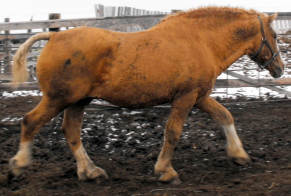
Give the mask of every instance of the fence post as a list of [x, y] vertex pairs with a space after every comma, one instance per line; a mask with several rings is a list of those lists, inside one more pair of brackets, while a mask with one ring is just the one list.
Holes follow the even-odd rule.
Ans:
[[[11, 74], [12, 70], [11, 57], [11, 39], [10, 41], [9, 36], [10, 32], [9, 31], [5, 31], [5, 38], [6, 36], [4, 47], [5, 54], [4, 61], [4, 73], [7, 74]], [[9, 18], [5, 18], [5, 22], [10, 22], [10, 19]]]
[[98, 5], [95, 5], [95, 13], [97, 18], [101, 18], [105, 16], [104, 10], [104, 6], [100, 4], [96, 4]]
[[181, 10], [171, 10], [171, 12], [172, 14], [177, 13], [183, 11]]
[[[33, 30], [29, 29], [27, 31], [28, 34], [32, 33], [32, 31]], [[33, 15], [30, 20], [31, 21], [33, 21]]]
[[[49, 14], [49, 20], [61, 19], [59, 18], [61, 18], [61, 14], [57, 13], [53, 13]], [[49, 31], [53, 31], [56, 32], [60, 31], [60, 28], [49, 28]]]

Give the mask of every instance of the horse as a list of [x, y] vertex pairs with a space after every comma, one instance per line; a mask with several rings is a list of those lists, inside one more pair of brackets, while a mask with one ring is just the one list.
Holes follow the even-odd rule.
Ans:
[[151, 107], [159, 104], [170, 103], [171, 107], [170, 115], [165, 127], [163, 145], [154, 167], [156, 175], [160, 175], [159, 180], [176, 184], [181, 182], [178, 173], [173, 169], [172, 162], [173, 152], [181, 135], [183, 124], [192, 107], [196, 107], [210, 115], [224, 130], [227, 141], [227, 153], [237, 164], [246, 165], [250, 160], [235, 129], [233, 117], [227, 109], [210, 96], [213, 87], [218, 76], [243, 55], [247, 55], [263, 69], [267, 69], [273, 78], [278, 78], [283, 74], [285, 66], [280, 54], [276, 39], [276, 34], [270, 25], [276, 18], [278, 14], [270, 15], [258, 12], [252, 9], [248, 10], [240, 8], [210, 6], [186, 11], [167, 16], [156, 25], [145, 31], [130, 33], [116, 32], [103, 29], [88, 27], [81, 27], [59, 32], [47, 32], [39, 33], [29, 38], [18, 50], [14, 57], [13, 74], [13, 82], [17, 84], [27, 80], [26, 57], [33, 43], [39, 40], [49, 40], [43, 49], [39, 57], [36, 68], [39, 86], [43, 94], [41, 101], [35, 108], [24, 116], [21, 122], [21, 135], [19, 149], [16, 155], [9, 160], [9, 176], [13, 178], [20, 175], [32, 162], [32, 150], [34, 137], [39, 131], [42, 126], [64, 110], [64, 116], [61, 129], [77, 163], [77, 175], [80, 180], [94, 179], [98, 177], [108, 177], [106, 171], [94, 164], [86, 152], [80, 138], [82, 120], [85, 106], [96, 98], [105, 100], [119, 107], [132, 108], [140, 108]]

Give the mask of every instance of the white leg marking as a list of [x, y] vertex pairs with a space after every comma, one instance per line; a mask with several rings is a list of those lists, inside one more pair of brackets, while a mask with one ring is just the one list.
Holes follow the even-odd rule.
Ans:
[[19, 176], [24, 170], [27, 167], [31, 164], [32, 160], [32, 148], [33, 142], [21, 142], [20, 145], [19, 150], [15, 156], [11, 159], [10, 158], [9, 165], [11, 170], [9, 171], [15, 176]]
[[32, 148], [33, 142], [21, 142], [20, 145], [19, 150], [13, 159], [17, 161], [17, 163], [16, 163], [18, 167], [28, 167], [26, 166], [30, 165], [32, 158]]
[[227, 141], [228, 145], [233, 146], [240, 146], [241, 148], [242, 144], [239, 138], [235, 129], [234, 124], [229, 124], [231, 125], [224, 125], [222, 126], [224, 130], [225, 134], [227, 138]]
[[243, 148], [243, 147], [242, 143], [237, 134], [235, 129], [234, 124], [230, 124], [228, 125], [224, 125], [222, 126], [224, 130], [227, 140], [227, 148], [228, 154], [230, 157], [247, 159], [248, 160], [249, 158], [247, 154]]
[[98, 167], [96, 167], [87, 154], [82, 144], [81, 144], [78, 149], [74, 152], [73, 153], [77, 162], [78, 172], [78, 176], [80, 180], [93, 179], [99, 176], [103, 176], [107, 178], [108, 178], [107, 173], [102, 169]]
[[86, 152], [82, 144], [81, 144], [79, 148], [74, 152], [74, 155], [76, 159], [78, 168], [86, 169], [88, 164], [92, 163], [92, 162]]

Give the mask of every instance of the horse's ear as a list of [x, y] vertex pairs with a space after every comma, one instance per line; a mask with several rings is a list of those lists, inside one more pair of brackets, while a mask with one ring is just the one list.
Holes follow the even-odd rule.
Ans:
[[279, 13], [276, 13], [268, 17], [269, 19], [269, 23], [271, 23], [277, 18], [278, 14]]

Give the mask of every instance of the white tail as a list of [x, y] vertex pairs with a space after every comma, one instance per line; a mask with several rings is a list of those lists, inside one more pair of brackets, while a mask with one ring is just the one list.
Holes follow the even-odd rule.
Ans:
[[13, 73], [13, 78], [12, 82], [17, 86], [19, 82], [20, 83], [24, 82], [28, 80], [27, 60], [27, 55], [30, 49], [35, 42], [41, 40], [49, 40], [53, 34], [57, 33], [55, 32], [45, 32], [43, 33], [39, 33], [29, 38], [25, 43], [20, 46], [16, 53], [14, 57], [12, 69]]

